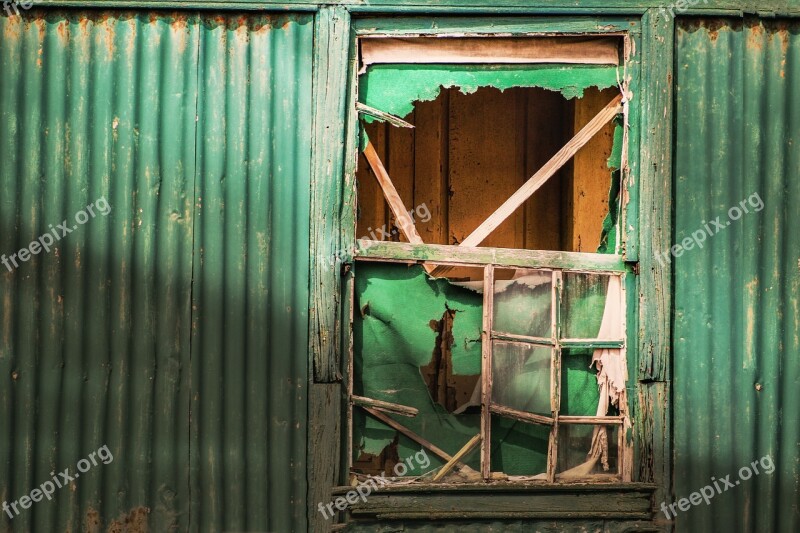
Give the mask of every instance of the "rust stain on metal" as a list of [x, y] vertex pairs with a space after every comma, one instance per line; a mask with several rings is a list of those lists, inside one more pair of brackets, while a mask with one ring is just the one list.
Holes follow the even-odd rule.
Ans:
[[87, 533], [98, 533], [102, 531], [102, 522], [99, 513], [95, 508], [89, 507], [86, 513], [84, 520], [84, 531]]
[[21, 24], [21, 17], [8, 17], [5, 26], [4, 37], [9, 40], [18, 40], [21, 34], [20, 28]]
[[57, 35], [64, 45], [68, 44], [70, 35], [69, 28], [69, 24], [65, 19], [57, 24], [56, 29]]
[[188, 26], [188, 21], [185, 14], [176, 14], [176, 15], [170, 25], [172, 30], [175, 35], [178, 52], [182, 55], [185, 51], [187, 46], [187, 40], [188, 34], [187, 30]]
[[151, 510], [147, 507], [139, 506], [132, 509], [128, 514], [110, 522], [106, 531], [108, 533], [146, 533], [148, 530], [148, 516]]

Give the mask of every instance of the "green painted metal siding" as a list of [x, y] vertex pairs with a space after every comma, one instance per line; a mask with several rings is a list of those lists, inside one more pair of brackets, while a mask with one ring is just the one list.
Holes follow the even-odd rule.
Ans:
[[[800, 317], [798, 307], [800, 236], [796, 229], [800, 190], [800, 23], [794, 22], [731, 19], [683, 22], [677, 29], [676, 84], [675, 244], [718, 217], [724, 228], [704, 243], [674, 259], [675, 290], [674, 329], [674, 421], [675, 497], [682, 498], [730, 474], [730, 481], [739, 480], [739, 469], [769, 454], [776, 468], [772, 474], [761, 473], [704, 503], [678, 514], [677, 531], [795, 532], [800, 530]], [[745, 214], [738, 220], [729, 220], [729, 210], [756, 194], [763, 200], [763, 209]]]
[[[22, 17], [0, 16], [0, 253], [9, 256], [65, 220], [78, 228], [12, 271], [0, 266], [0, 502], [17, 500], [67, 467], [74, 474], [77, 462], [106, 444], [115, 459], [94, 467], [68, 486], [12, 519], [0, 513], [0, 531], [101, 531], [115, 525], [140, 530], [266, 531], [305, 529], [307, 335], [312, 16], [31, 10]], [[109, 201], [111, 212], [75, 225], [74, 215], [103, 196]]]

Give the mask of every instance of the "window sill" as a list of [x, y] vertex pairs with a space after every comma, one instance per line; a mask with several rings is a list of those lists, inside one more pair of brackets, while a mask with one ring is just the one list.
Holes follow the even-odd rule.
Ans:
[[[657, 485], [641, 483], [488, 483], [451, 485], [437, 484], [385, 487], [369, 495], [365, 503], [360, 500], [349, 507], [352, 520], [418, 520], [483, 519], [585, 519], [590, 518], [640, 520], [650, 520], [653, 516], [653, 494]], [[354, 487], [336, 487], [332, 494], [342, 496]]]

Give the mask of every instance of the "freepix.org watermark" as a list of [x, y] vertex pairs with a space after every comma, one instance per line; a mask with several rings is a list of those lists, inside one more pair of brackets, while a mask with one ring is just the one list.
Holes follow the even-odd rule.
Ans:
[[686, 251], [692, 250], [696, 246], [699, 248], [703, 248], [705, 241], [731, 225], [731, 223], [740, 219], [746, 214], [753, 212], [760, 212], [764, 207], [764, 203], [759, 194], [756, 192], [729, 209], [727, 213], [729, 220], [725, 221], [721, 220], [723, 216], [718, 216], [713, 220], [706, 222], [705, 220], [700, 223], [702, 227], [683, 239], [680, 244], [676, 244], [666, 251], [654, 251], [655, 257], [663, 267], [665, 266], [664, 259], [667, 263], [671, 263], [671, 256], [679, 257]]
[[775, 465], [770, 455], [766, 455], [759, 460], [755, 460], [749, 465], [743, 467], [738, 471], [739, 479], [732, 481], [730, 480], [731, 474], [719, 479], [711, 478], [711, 485], [707, 485], [698, 491], [691, 493], [688, 498], [684, 497], [679, 499], [678, 501], [667, 506], [665, 502], [661, 502], [661, 510], [669, 521], [677, 516], [678, 510], [686, 512], [693, 506], [699, 505], [703, 501], [707, 506], [713, 497], [735, 487], [740, 485], [742, 481], [747, 481], [753, 476], [761, 473], [772, 474], [775, 470]]
[[33, 5], [33, 1], [27, 1], [7, 0], [3, 0], [3, 8], [7, 15], [12, 16], [19, 16], [20, 11], [19, 10], [20, 6], [24, 10], [30, 9]]
[[[361, 237], [357, 240], [352, 252], [354, 254], [368, 249], [372, 241], [383, 241], [391, 238], [399, 233], [398, 229], [389, 229], [385, 223], [382, 227], [373, 229], [372, 227], [367, 228], [368, 234]], [[426, 223], [431, 220], [432, 216], [427, 205], [423, 203], [408, 212], [414, 226], [418, 222]], [[337, 259], [343, 259], [346, 255], [345, 251], [340, 250], [330, 257], [330, 264], [334, 265]], [[403, 226], [403, 221], [398, 219], [399, 227], [407, 236], [412, 228]]]
[[87, 472], [94, 466], [100, 464], [97, 459], [105, 465], [112, 462], [114, 458], [106, 444], [94, 452], [90, 453], [88, 457], [80, 460], [76, 467], [78, 471], [72, 475], [68, 467], [56, 475], [56, 471], [50, 472], [52, 480], [46, 481], [29, 493], [12, 502], [4, 501], [1, 509], [12, 519], [20, 514], [20, 507], [24, 510], [29, 509], [33, 504], [41, 501], [45, 498], [51, 500], [56, 490], [64, 487], [79, 477], [81, 473]]
[[[365, 504], [368, 497], [374, 492], [388, 484], [389, 480], [385, 476], [384, 472], [379, 476], [371, 476], [346, 494], [325, 505], [318, 503], [318, 509], [326, 520], [330, 519], [335, 513], [334, 509], [341, 511], [346, 510], [348, 506], [357, 503], [360, 498]], [[396, 464], [393, 471], [396, 476], [404, 476], [418, 467], [422, 471], [428, 468], [431, 462], [424, 448], [404, 461]]]
[[8, 257], [4, 254], [0, 257], [0, 261], [10, 273], [15, 268], [19, 268], [19, 262], [27, 262], [31, 257], [44, 251], [49, 254], [52, 246], [64, 237], [99, 214], [106, 217], [111, 211], [111, 207], [104, 196], [97, 200], [76, 213], [74, 217], [75, 224], [70, 226], [66, 219], [54, 228], [52, 224], [49, 225], [49, 231], [45, 233], [25, 247]]

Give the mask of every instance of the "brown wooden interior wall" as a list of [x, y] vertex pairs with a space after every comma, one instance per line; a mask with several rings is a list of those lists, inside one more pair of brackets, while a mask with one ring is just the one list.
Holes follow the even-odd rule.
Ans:
[[[502, 92], [493, 88], [483, 88], [468, 96], [455, 89], [444, 89], [436, 101], [416, 103], [415, 110], [404, 119], [415, 125], [414, 129], [399, 128], [382, 123], [366, 124], [366, 130], [408, 210], [424, 204], [432, 215], [428, 223], [417, 219], [417, 229], [425, 244], [458, 244], [542, 166], [584, 125], [614, 97], [617, 89], [587, 90], [583, 98], [567, 100], [559, 93], [537, 88], [515, 88]], [[607, 212], [611, 173], [606, 165], [612, 149], [614, 125], [609, 124], [484, 242], [483, 246], [511, 248], [595, 252], [599, 243], [603, 220]], [[382, 234], [374, 230], [384, 227], [387, 233], [396, 228], [390, 211], [363, 155], [358, 166], [359, 206], [357, 237], [368, 238], [371, 231], [379, 240]], [[398, 233], [392, 239], [404, 240]]]

